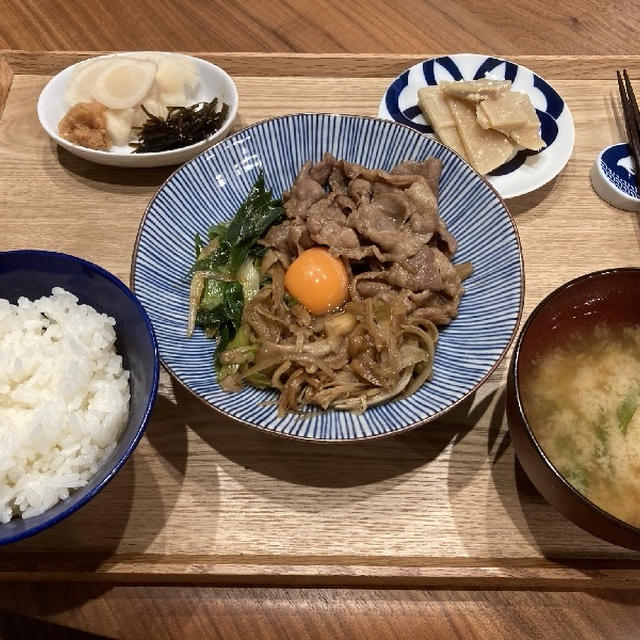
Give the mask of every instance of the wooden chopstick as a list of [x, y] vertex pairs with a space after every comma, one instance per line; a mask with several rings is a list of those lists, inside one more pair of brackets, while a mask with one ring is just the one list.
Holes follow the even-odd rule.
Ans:
[[629, 146], [630, 147], [635, 167], [635, 181], [637, 190], [640, 194], [640, 113], [633, 88], [627, 71], [623, 68], [624, 84], [621, 74], [617, 71], [618, 86], [622, 105]]

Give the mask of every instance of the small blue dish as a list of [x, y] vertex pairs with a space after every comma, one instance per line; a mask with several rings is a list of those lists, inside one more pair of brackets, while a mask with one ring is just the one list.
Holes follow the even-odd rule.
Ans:
[[129, 288], [113, 275], [95, 264], [67, 254], [35, 250], [0, 251], [0, 297], [14, 303], [23, 295], [31, 300], [50, 295], [53, 287], [61, 287], [77, 296], [80, 304], [87, 304], [116, 319], [116, 349], [123, 358], [123, 366], [130, 371], [130, 410], [128, 423], [115, 449], [88, 484], [72, 493], [67, 499], [59, 502], [41, 515], [26, 519], [16, 518], [5, 524], [0, 524], [0, 545], [4, 545], [32, 535], [49, 527], [73, 513], [92, 498], [109, 482], [131, 454], [142, 436], [151, 412], [158, 388], [159, 362], [155, 335], [150, 321], [143, 307]]
[[379, 117], [392, 120], [411, 127], [427, 135], [433, 135], [433, 129], [424, 117], [418, 105], [418, 90], [423, 87], [436, 85], [442, 81], [475, 80], [486, 77], [511, 81], [513, 90], [526, 93], [534, 106], [541, 124], [541, 135], [547, 146], [539, 151], [520, 149], [504, 164], [488, 174], [486, 178], [503, 198], [512, 198], [533, 191], [550, 181], [564, 168], [572, 153], [575, 135], [573, 119], [567, 105], [557, 91], [545, 80], [527, 68], [505, 59], [478, 54], [452, 54], [421, 61], [395, 78], [386, 90], [379, 105]]
[[[341, 442], [389, 435], [437, 418], [475, 390], [498, 365], [513, 338], [521, 313], [524, 282], [521, 250], [516, 227], [503, 201], [485, 180], [450, 149], [408, 127], [381, 119], [337, 114], [293, 114], [262, 121], [237, 132], [178, 169], [155, 194], [142, 220], [133, 257], [132, 287], [151, 317], [158, 339], [161, 360], [178, 381], [207, 404], [237, 420], [271, 433], [312, 441]], [[301, 166], [308, 160], [319, 161], [327, 150], [336, 157], [387, 171], [404, 160], [421, 160], [434, 155], [443, 162], [439, 196], [439, 211], [459, 245], [454, 262], [471, 261], [475, 273], [466, 281], [458, 317], [440, 333], [433, 366], [433, 378], [409, 397], [371, 407], [361, 415], [335, 409], [303, 417], [291, 414], [279, 418], [274, 404], [275, 391], [247, 387], [237, 393], [227, 393], [217, 384], [214, 366], [215, 343], [198, 330], [190, 339], [186, 335], [189, 295], [189, 272], [194, 259], [194, 234], [204, 234], [212, 223], [230, 221], [262, 169], [267, 186], [278, 196], [290, 187]]]

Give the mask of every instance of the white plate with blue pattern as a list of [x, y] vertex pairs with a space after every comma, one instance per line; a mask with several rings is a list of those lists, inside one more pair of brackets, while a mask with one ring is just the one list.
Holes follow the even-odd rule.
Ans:
[[569, 108], [556, 90], [542, 78], [527, 68], [505, 59], [477, 54], [454, 54], [429, 59], [415, 65], [398, 76], [386, 90], [381, 100], [378, 113], [379, 117], [392, 120], [412, 127], [424, 134], [433, 135], [433, 130], [422, 114], [418, 105], [417, 92], [421, 87], [437, 85], [440, 81], [480, 79], [488, 75], [493, 78], [510, 80], [514, 90], [528, 94], [541, 122], [541, 134], [547, 146], [540, 151], [520, 150], [502, 166], [488, 174], [486, 178], [503, 198], [512, 198], [532, 191], [539, 188], [557, 176], [569, 160], [573, 149], [575, 134], [573, 121]]
[[[182, 384], [210, 406], [242, 422], [275, 434], [317, 441], [344, 441], [377, 437], [396, 433], [437, 417], [474, 391], [501, 361], [515, 333], [521, 314], [524, 282], [521, 248], [515, 224], [505, 205], [488, 183], [450, 149], [406, 126], [379, 119], [345, 115], [319, 114], [296, 114], [263, 121], [239, 131], [178, 169], [155, 194], [141, 222], [132, 264], [132, 287], [152, 319], [163, 364]], [[475, 273], [467, 280], [457, 319], [441, 331], [433, 366], [433, 379], [409, 397], [370, 408], [362, 415], [332, 410], [303, 417], [290, 415], [278, 419], [273, 402], [276, 392], [248, 387], [237, 393], [226, 393], [217, 385], [213, 361], [215, 343], [198, 331], [189, 340], [186, 336], [190, 269], [194, 259], [194, 234], [205, 234], [210, 225], [231, 219], [262, 168], [267, 185], [278, 195], [290, 187], [301, 165], [308, 160], [319, 161], [325, 151], [369, 167], [390, 169], [401, 161], [438, 157], [443, 163], [439, 201], [441, 214], [460, 245], [453, 262], [471, 261]]]

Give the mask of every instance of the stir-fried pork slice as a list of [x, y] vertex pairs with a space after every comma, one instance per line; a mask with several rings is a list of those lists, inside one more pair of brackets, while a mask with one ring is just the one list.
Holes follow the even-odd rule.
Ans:
[[340, 197], [345, 197], [334, 194], [330, 194], [309, 207], [306, 218], [314, 218], [320, 221], [332, 221], [345, 226], [347, 217], [336, 200]]
[[406, 161], [399, 164], [389, 172], [393, 175], [419, 175], [425, 178], [436, 199], [439, 192], [439, 180], [442, 170], [442, 161], [434, 157], [431, 157], [421, 162], [410, 161]]
[[398, 193], [382, 193], [375, 197], [372, 202], [381, 213], [389, 219], [390, 223], [389, 228], [398, 229], [402, 229], [406, 223], [415, 212], [412, 201], [407, 197], [407, 191], [402, 191]]
[[[354, 163], [350, 163], [343, 160], [337, 162], [336, 167], [342, 166], [343, 171], [348, 180], [354, 180], [358, 178], [362, 178], [372, 183], [383, 182], [401, 189], [409, 188], [417, 179], [424, 179], [431, 186], [427, 177], [421, 173], [417, 174], [398, 173], [388, 172], [377, 169], [369, 169], [358, 164]], [[434, 164], [429, 174], [433, 173], [431, 180], [435, 179]]]
[[348, 179], [344, 172], [343, 163], [339, 162], [333, 166], [328, 179], [328, 185], [330, 193], [334, 193], [346, 195], [347, 191]]
[[415, 254], [429, 240], [430, 236], [412, 233], [410, 229], [403, 229], [397, 218], [389, 214], [388, 209], [383, 209], [377, 204], [372, 202], [359, 208], [348, 217], [347, 224], [356, 229], [362, 237], [378, 246], [383, 252], [388, 253], [388, 260], [403, 260]]
[[335, 196], [335, 205], [339, 208], [346, 217], [358, 207], [353, 200], [348, 196], [344, 194], [338, 193]]
[[336, 221], [330, 220], [324, 220], [311, 216], [307, 220], [307, 227], [310, 237], [316, 244], [325, 245], [335, 254], [339, 256], [351, 249], [357, 249], [361, 247], [357, 236], [354, 230]]
[[448, 258], [442, 252], [435, 248], [431, 248], [442, 282], [441, 290], [452, 298], [460, 297], [461, 281], [460, 275]]
[[306, 214], [309, 207], [326, 196], [325, 190], [322, 184], [310, 178], [311, 162], [306, 162], [296, 177], [290, 191], [283, 193], [284, 209], [288, 218], [306, 218]]
[[313, 246], [314, 242], [310, 236], [306, 223], [301, 220], [295, 219], [293, 220], [285, 220], [280, 224], [272, 226], [267, 232], [263, 239], [258, 242], [263, 245], [296, 257], [305, 250]]
[[442, 326], [449, 324], [458, 314], [458, 310], [460, 298], [464, 290], [461, 286], [458, 294], [452, 299], [442, 293], [428, 291], [420, 293], [414, 293], [410, 294], [407, 300], [409, 306], [414, 308], [409, 317], [410, 320], [424, 319], [432, 322], [437, 325]]
[[438, 223], [437, 232], [439, 236], [439, 246], [450, 259], [457, 250], [458, 245], [456, 240], [446, 227], [444, 220], [440, 219]]
[[391, 285], [384, 282], [371, 280], [362, 280], [357, 283], [357, 293], [364, 298], [380, 296], [386, 293], [393, 293], [395, 296], [395, 292]]
[[347, 193], [357, 206], [361, 206], [370, 202], [373, 189], [372, 183], [367, 179], [360, 177], [356, 177], [349, 182], [347, 189]]
[[409, 188], [402, 192], [410, 204], [412, 209], [410, 219], [410, 224], [411, 230], [417, 233], [432, 235], [438, 230], [440, 220], [437, 205], [437, 200], [427, 183], [425, 179], [417, 179]]
[[331, 194], [310, 207], [307, 214], [306, 225], [310, 238], [317, 244], [328, 246], [334, 254], [341, 255], [342, 251], [359, 247], [360, 243], [354, 230], [346, 226], [347, 217], [339, 206], [337, 200], [346, 197], [339, 194]]
[[385, 281], [401, 289], [408, 289], [415, 292], [429, 291], [440, 291], [443, 287], [443, 280], [440, 270], [440, 266], [436, 256], [436, 251], [428, 246], [424, 246], [414, 255], [402, 262], [395, 262], [385, 273]]
[[324, 186], [327, 182], [336, 162], [335, 157], [327, 151], [320, 162], [312, 165], [309, 171], [309, 177], [316, 182]]

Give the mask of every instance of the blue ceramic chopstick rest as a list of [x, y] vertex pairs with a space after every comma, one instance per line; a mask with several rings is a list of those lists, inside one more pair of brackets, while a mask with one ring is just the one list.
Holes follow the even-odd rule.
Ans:
[[640, 199], [635, 179], [636, 168], [629, 146], [625, 143], [618, 143], [601, 150], [591, 170], [590, 177], [592, 186], [598, 195], [614, 207], [630, 211], [640, 211]]

